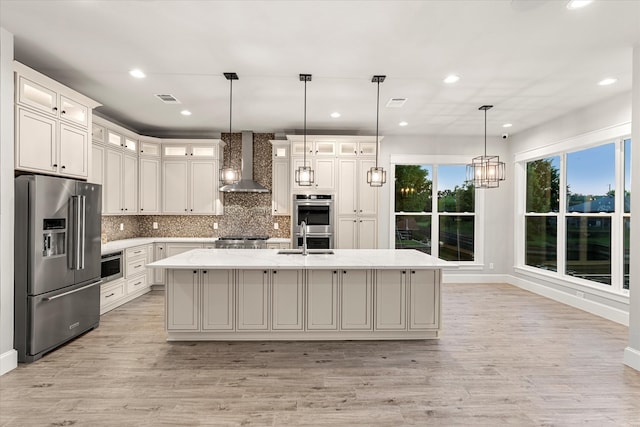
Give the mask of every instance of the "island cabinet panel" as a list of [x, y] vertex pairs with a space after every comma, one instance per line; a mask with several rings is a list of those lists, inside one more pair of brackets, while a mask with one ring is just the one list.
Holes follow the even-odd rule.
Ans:
[[406, 292], [407, 270], [393, 270], [376, 270], [375, 297], [375, 328], [378, 330], [406, 330]]
[[202, 330], [233, 330], [234, 326], [233, 322], [234, 316], [234, 270], [203, 270], [202, 273]]
[[199, 323], [199, 272], [196, 270], [170, 270], [168, 275], [167, 294], [167, 330], [198, 330], [200, 326]]
[[303, 318], [303, 272], [300, 270], [277, 270], [272, 272], [271, 278], [272, 282], [272, 330], [302, 330], [304, 325]]
[[372, 289], [371, 270], [342, 270], [340, 275], [341, 297], [341, 305], [340, 309], [341, 317], [341, 330], [372, 330]]
[[338, 270], [307, 270], [307, 300], [306, 329], [311, 330], [336, 330], [338, 327], [337, 305], [338, 307]]
[[440, 304], [440, 276], [438, 271], [430, 270], [411, 270], [409, 277], [409, 329], [413, 330], [418, 329], [438, 329], [440, 325], [440, 314], [439, 310]]
[[267, 330], [269, 326], [268, 321], [269, 272], [269, 270], [238, 270], [237, 298], [237, 330]]

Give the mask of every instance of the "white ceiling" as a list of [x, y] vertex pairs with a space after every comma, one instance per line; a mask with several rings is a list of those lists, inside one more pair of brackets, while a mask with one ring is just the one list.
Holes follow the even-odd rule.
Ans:
[[[233, 84], [233, 131], [284, 132], [302, 129], [304, 86], [297, 74], [314, 74], [307, 86], [307, 131], [375, 134], [376, 86], [370, 79], [375, 73], [388, 76], [381, 86], [380, 135], [482, 135], [484, 114], [477, 109], [485, 103], [496, 106], [488, 112], [488, 134], [514, 133], [631, 89], [631, 47], [640, 41], [640, 1], [597, 0], [582, 10], [569, 11], [565, 0], [425, 1], [63, 1], [0, 0], [0, 25], [14, 34], [16, 59], [104, 104], [96, 111], [139, 132], [154, 135], [208, 135], [229, 130], [229, 84], [222, 73], [235, 71], [241, 79]], [[383, 107], [390, 97], [405, 97], [409, 99], [400, 110]], [[164, 105], [153, 94], [173, 94], [182, 104]], [[140, 81], [129, 76], [128, 71], [139, 66], [149, 77]], [[441, 80], [451, 72], [462, 76], [459, 82], [449, 86]], [[600, 87], [596, 83], [609, 75], [619, 80], [612, 86]], [[193, 111], [189, 118], [178, 114], [181, 109]], [[336, 120], [329, 116], [334, 110], [343, 114]], [[508, 131], [501, 127], [506, 122], [514, 124]], [[402, 119], [410, 124], [404, 128], [397, 125]]]

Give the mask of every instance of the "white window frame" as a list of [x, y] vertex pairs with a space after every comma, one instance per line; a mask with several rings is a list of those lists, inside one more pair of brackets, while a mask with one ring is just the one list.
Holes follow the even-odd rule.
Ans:
[[[631, 123], [627, 122], [573, 137], [548, 145], [514, 154], [514, 175], [516, 210], [514, 229], [514, 237], [515, 271], [535, 277], [541, 277], [561, 285], [579, 290], [584, 287], [589, 288], [606, 297], [616, 296], [627, 297], [630, 291], [623, 289], [623, 241], [624, 193], [624, 163], [623, 158], [624, 140], [631, 138]], [[609, 143], [615, 143], [616, 197], [616, 211], [612, 213], [604, 213], [581, 214], [578, 216], [596, 216], [611, 217], [611, 256], [612, 260], [611, 279], [612, 284], [608, 285], [571, 276], [566, 274], [566, 218], [573, 215], [566, 212], [566, 154]], [[558, 231], [557, 242], [558, 254], [557, 273], [525, 265], [525, 219], [527, 215], [526, 208], [526, 163], [528, 162], [560, 155], [560, 202], [557, 226]]]
[[[432, 212], [427, 213], [413, 212], [407, 212], [406, 215], [417, 215], [432, 216], [432, 241], [438, 241], [439, 231], [439, 222], [434, 219], [440, 215], [464, 215], [464, 213], [440, 213], [437, 209], [437, 166], [458, 165], [465, 165], [471, 162], [473, 156], [447, 155], [390, 155], [389, 177], [388, 182], [395, 186], [395, 165], [431, 165], [433, 173], [432, 180]], [[475, 189], [474, 210], [474, 261], [452, 261], [459, 265], [459, 270], [484, 270], [484, 237], [485, 201], [484, 190]], [[390, 192], [392, 203], [389, 203], [389, 242], [395, 242], [395, 187]]]

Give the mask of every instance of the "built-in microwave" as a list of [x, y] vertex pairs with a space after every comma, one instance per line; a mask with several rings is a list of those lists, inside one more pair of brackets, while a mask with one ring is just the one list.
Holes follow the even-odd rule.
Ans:
[[102, 255], [101, 258], [101, 278], [103, 282], [106, 282], [118, 279], [123, 277], [123, 252], [121, 251], [111, 253]]
[[334, 212], [333, 195], [323, 194], [295, 194], [293, 202], [294, 207], [293, 212], [293, 228], [294, 234], [299, 233], [298, 229], [303, 221], [305, 222], [308, 234], [333, 234], [334, 228]]

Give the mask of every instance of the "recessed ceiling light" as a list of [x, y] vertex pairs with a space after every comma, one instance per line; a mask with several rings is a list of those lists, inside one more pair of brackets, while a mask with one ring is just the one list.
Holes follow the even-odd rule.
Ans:
[[334, 112], [330, 114], [330, 117], [334, 118], [338, 118], [342, 115], [338, 112]]
[[190, 116], [192, 113], [188, 110], [183, 110], [182, 109], [181, 114], [185, 116]]
[[442, 81], [445, 83], [450, 84], [458, 82], [460, 79], [461, 78], [457, 75], [453, 74], [449, 75]]
[[403, 127], [408, 125], [408, 122], [404, 121], [400, 121], [398, 125]]
[[142, 70], [138, 69], [133, 69], [129, 71], [129, 73], [130, 75], [136, 78], [141, 79], [146, 77], [146, 75]]
[[572, 10], [579, 9], [584, 7], [590, 4], [594, 0], [570, 0], [567, 4], [567, 9]]
[[506, 123], [501, 126], [504, 128], [509, 128], [513, 126], [511, 123]]
[[605, 86], [613, 84], [617, 82], [617, 79], [615, 78], [605, 78], [599, 82], [598, 81], [598, 85], [603, 86]]

